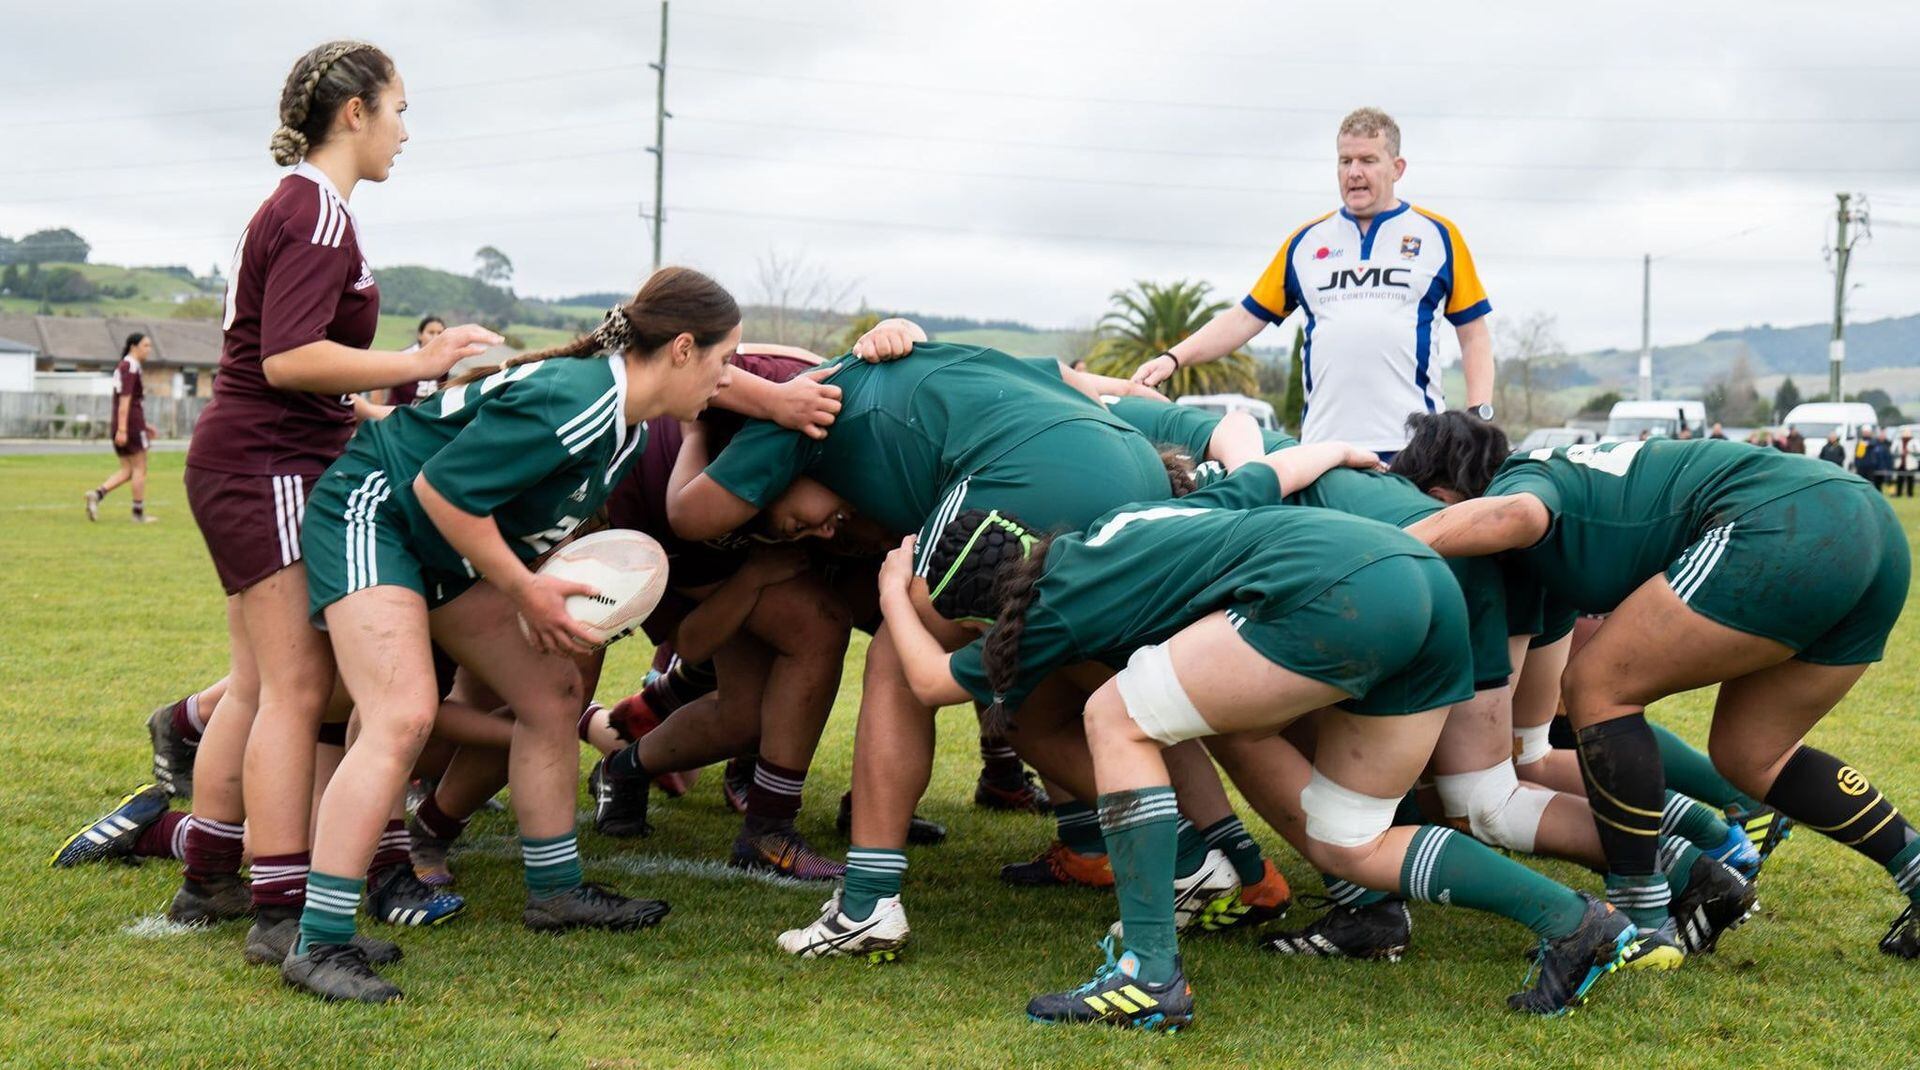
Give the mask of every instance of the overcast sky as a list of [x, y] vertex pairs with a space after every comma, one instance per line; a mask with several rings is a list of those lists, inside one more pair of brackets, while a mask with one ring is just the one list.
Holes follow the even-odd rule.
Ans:
[[[1641, 252], [1654, 253], [1654, 340], [1682, 343], [1718, 327], [1823, 322], [1831, 312], [1830, 240], [1835, 190], [1865, 192], [1877, 222], [1855, 259], [1854, 319], [1920, 312], [1920, 9], [1911, 3], [1563, 4], [1120, 3], [674, 2], [667, 96], [666, 259], [706, 268], [748, 301], [756, 298], [756, 263], [773, 251], [804, 257], [873, 305], [1061, 326], [1090, 323], [1129, 279], [1197, 277], [1237, 300], [1293, 226], [1336, 206], [1332, 139], [1341, 114], [1366, 103], [1392, 111], [1404, 128], [1402, 197], [1454, 219], [1467, 237], [1499, 317], [1551, 313], [1572, 347], [1638, 346]], [[653, 3], [29, 3], [0, 4], [0, 235], [71, 225], [109, 262], [225, 264], [240, 228], [278, 177], [266, 151], [284, 72], [301, 51], [332, 36], [368, 38], [394, 55], [408, 86], [410, 143], [385, 186], [362, 185], [352, 199], [374, 266], [414, 262], [465, 272], [483, 243], [508, 253], [523, 295], [633, 289], [651, 262], [641, 203], [650, 200], [658, 9]]]

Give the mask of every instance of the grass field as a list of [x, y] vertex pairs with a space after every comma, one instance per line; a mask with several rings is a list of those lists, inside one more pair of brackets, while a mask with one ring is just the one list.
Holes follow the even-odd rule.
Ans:
[[[1879, 867], [1806, 833], [1785, 846], [1761, 881], [1763, 916], [1678, 973], [1611, 977], [1579, 1015], [1549, 1022], [1507, 1014], [1501, 998], [1520, 983], [1529, 934], [1515, 925], [1462, 911], [1416, 907], [1415, 951], [1398, 966], [1277, 960], [1245, 937], [1189, 940], [1184, 948], [1201, 1007], [1195, 1027], [1176, 1038], [1031, 1025], [1021, 1011], [1031, 992], [1082, 982], [1098, 959], [1093, 945], [1115, 913], [1110, 897], [1079, 891], [1013, 893], [994, 879], [999, 863], [1028, 856], [1051, 836], [1042, 820], [980, 813], [968, 804], [976, 762], [970, 716], [945, 714], [939, 766], [923, 811], [951, 827], [945, 846], [912, 849], [908, 893], [915, 943], [898, 964], [800, 963], [775, 951], [773, 934], [814, 917], [823, 889], [746, 878], [719, 867], [736, 827], [710, 775], [686, 799], [655, 804], [653, 838], [625, 843], [584, 835], [588, 877], [672, 901], [675, 911], [656, 931], [543, 937], [521, 929], [519, 860], [505, 815], [485, 815], [454, 862], [471, 910], [443, 931], [398, 934], [409, 958], [391, 971], [409, 999], [389, 1008], [326, 1007], [283, 991], [272, 971], [242, 964], [239, 927], [176, 934], [154, 923], [178, 881], [174, 864], [50, 871], [45, 862], [62, 839], [146, 775], [145, 713], [225, 671], [218, 589], [184, 502], [179, 454], [155, 455], [150, 505], [161, 524], [130, 526], [121, 490], [95, 526], [84, 521], [80, 495], [112, 467], [105, 449], [98, 457], [0, 456], [0, 723], [0, 886], [11, 905], [0, 917], [0, 1066], [406, 1066], [410, 1067], [955, 1066], [1659, 1067], [1914, 1066], [1916, 964], [1892, 961], [1873, 946], [1899, 906]], [[1912, 729], [1920, 648], [1910, 612], [1889, 653], [1816, 738], [1863, 768], [1896, 800], [1920, 800], [1920, 752]], [[800, 817], [804, 831], [831, 854], [845, 847], [830, 823], [847, 775], [858, 677], [857, 651]], [[649, 652], [633, 640], [616, 648], [602, 697], [626, 692]], [[1693, 738], [1703, 738], [1704, 696], [1690, 696], [1655, 711]], [[1319, 890], [1298, 857], [1264, 834], [1299, 890]], [[1545, 868], [1589, 890], [1598, 880], [1564, 865]], [[1900, 503], [1910, 530], [1920, 511]]]

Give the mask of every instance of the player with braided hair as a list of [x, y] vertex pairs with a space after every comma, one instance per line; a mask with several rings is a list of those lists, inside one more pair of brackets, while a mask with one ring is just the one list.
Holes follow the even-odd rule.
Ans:
[[[1270, 508], [1336, 463], [1368, 465], [1373, 454], [1334, 442], [1279, 451], [1184, 499], [1125, 505], [1082, 532], [1043, 539], [998, 512], [962, 514], [941, 533], [927, 586], [913, 573], [910, 544], [891, 555], [881, 577], [881, 601], [915, 693], [930, 704], [971, 696], [992, 703], [1016, 724], [1037, 683], [1059, 666], [1092, 661], [1119, 670], [1089, 699], [1084, 716], [1122, 917], [1112, 934], [1125, 946], [1085, 986], [1033, 999], [1028, 1014], [1043, 1021], [1105, 1021], [1148, 1028], [1178, 1028], [1190, 1019], [1194, 1002], [1176, 952], [1175, 805], [1161, 751], [1183, 740], [1274, 728], [1326, 706], [1315, 764], [1298, 755], [1274, 771], [1301, 800], [1309, 861], [1345, 880], [1418, 898], [1490, 910], [1526, 924], [1541, 936], [1540, 983], [1508, 1000], [1516, 1010], [1561, 1014], [1622, 960], [1634, 930], [1620, 915], [1445, 828], [1390, 828], [1397, 803], [1426, 763], [1450, 706], [1473, 693], [1463, 600], [1443, 563], [1415, 540], [1386, 525], [1324, 509]], [[951, 656], [920, 622], [923, 604], [982, 637]]]
[[[300, 533], [308, 494], [321, 473], [342, 453], [353, 427], [352, 393], [441, 375], [456, 362], [500, 341], [494, 333], [473, 325], [457, 326], [411, 354], [371, 350], [379, 313], [379, 289], [361, 251], [358, 225], [348, 205], [360, 182], [384, 182], [405, 139], [405, 86], [387, 54], [365, 42], [335, 40], [300, 57], [285, 80], [271, 151], [277, 163], [294, 166], [246, 224], [230, 267], [221, 365], [211, 402], [197, 424], [186, 462], [186, 495], [228, 599], [231, 677], [195, 754], [194, 820], [186, 839], [186, 877], [168, 912], [175, 921], [204, 924], [254, 914], [246, 948], [250, 961], [278, 961], [279, 943], [301, 908], [308, 854], [315, 740], [336, 676], [325, 637], [310, 625]], [[380, 875], [378, 897], [419, 887], [403, 863]], [[239, 876], [243, 819], [254, 855], [251, 895]], [[373, 950], [391, 957], [391, 944]]]

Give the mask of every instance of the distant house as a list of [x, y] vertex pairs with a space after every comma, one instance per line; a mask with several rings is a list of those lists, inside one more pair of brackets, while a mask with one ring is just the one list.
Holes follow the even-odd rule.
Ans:
[[29, 392], [35, 389], [34, 381], [38, 351], [34, 346], [0, 337], [0, 392]]
[[[33, 370], [41, 376], [40, 384], [110, 375], [119, 361], [125, 338], [138, 330], [153, 338], [154, 351], [145, 374], [146, 393], [155, 397], [209, 397], [221, 354], [222, 332], [217, 322], [113, 317], [79, 317], [0, 315], [0, 368], [10, 359], [18, 364], [21, 349], [32, 352]], [[0, 373], [0, 390], [37, 389], [31, 381], [24, 387], [13, 386], [14, 378]]]

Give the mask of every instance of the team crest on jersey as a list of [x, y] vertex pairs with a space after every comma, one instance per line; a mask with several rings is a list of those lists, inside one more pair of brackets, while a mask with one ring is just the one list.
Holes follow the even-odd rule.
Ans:
[[1414, 259], [1420, 254], [1422, 239], [1417, 236], [1408, 235], [1401, 238], [1400, 255], [1405, 259]]
[[364, 290], [374, 285], [375, 280], [367, 262], [363, 259], [361, 272], [353, 287], [356, 291]]

